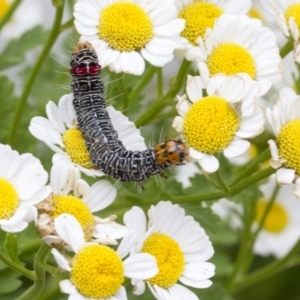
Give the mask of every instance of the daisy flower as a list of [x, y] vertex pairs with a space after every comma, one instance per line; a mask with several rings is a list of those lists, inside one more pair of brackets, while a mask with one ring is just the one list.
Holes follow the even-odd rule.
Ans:
[[136, 280], [145, 280], [156, 275], [158, 271], [157, 265], [154, 257], [145, 253], [138, 253], [123, 260], [132, 246], [128, 241], [124, 241], [123, 247], [120, 247], [115, 251], [105, 245], [101, 245], [94, 243], [86, 243], [84, 239], [84, 234], [81, 227], [77, 221], [73, 216], [67, 214], [63, 214], [55, 219], [55, 228], [60, 237], [66, 242], [75, 253], [71, 261], [63, 256], [57, 249], [52, 249], [52, 253], [60, 268], [70, 272], [70, 278], [60, 282], [61, 291], [70, 295], [68, 299], [86, 300], [91, 299], [123, 300], [127, 299], [126, 290], [122, 285], [126, 277]]
[[[300, 235], [299, 226], [300, 228], [300, 221], [299, 217], [300, 211], [300, 202], [294, 196], [291, 186], [282, 186], [279, 191], [269, 213], [255, 242], [253, 252], [262, 256], [273, 255], [279, 259], [285, 256], [299, 239]], [[275, 182], [273, 176], [266, 184], [261, 186], [264, 197], [257, 202], [256, 207], [255, 227], [257, 227], [262, 218], [264, 212], [267, 207], [270, 198], [275, 187]]]
[[268, 107], [266, 112], [267, 118], [273, 130], [276, 137], [276, 141], [270, 139], [269, 142], [272, 157], [271, 160], [271, 166], [276, 169], [278, 169], [276, 173], [276, 179], [279, 184], [288, 184], [295, 183], [295, 196], [300, 199], [300, 180], [299, 178], [300, 170], [300, 98], [291, 88], [283, 88], [279, 94], [279, 100], [272, 110]]
[[283, 1], [279, 0], [267, 1], [266, 0], [262, 1], [260, 0], [262, 7], [268, 12], [272, 14], [272, 10], [277, 20], [277, 24], [287, 38], [291, 36], [294, 40], [294, 58], [296, 62], [300, 63], [300, 45], [299, 40], [300, 36], [299, 32], [300, 28], [300, 0], [289, 0]]
[[164, 0], [163, 2], [158, 0], [151, 1], [145, 0], [126, 0], [122, 1], [118, 0], [107, 1], [99, 0], [80, 0], [75, 4], [74, 23], [77, 30], [82, 36], [81, 40], [90, 42], [94, 47], [97, 53], [100, 65], [103, 67], [109, 66], [110, 70], [118, 73], [122, 72], [137, 75], [141, 75], [145, 69], [145, 60], [156, 66], [161, 67], [173, 60], [173, 52], [176, 47], [186, 47], [181, 45], [183, 41], [178, 34], [183, 30], [185, 21], [181, 19], [177, 19], [177, 11], [172, 0]]
[[208, 0], [204, 1], [184, 0], [175, 0], [175, 4], [179, 12], [179, 17], [185, 20], [185, 25], [184, 29], [180, 35], [186, 39], [187, 46], [186, 57], [187, 60], [194, 60], [194, 54], [198, 45], [197, 44], [197, 38], [204, 38], [207, 28], [213, 28], [215, 22], [222, 14], [237, 15], [246, 14], [249, 10], [251, 6], [251, 0], [239, 0], [241, 1], [229, 0], [225, 1], [221, 0]]
[[0, 225], [1, 229], [7, 232], [18, 232], [23, 230], [28, 226], [28, 222], [36, 221], [37, 217], [37, 210], [34, 205], [45, 199], [51, 192], [51, 187], [46, 185], [48, 177], [47, 173], [43, 168], [39, 160], [32, 155], [28, 153], [20, 155], [17, 151], [11, 149], [11, 146], [0, 144]]
[[207, 83], [208, 79], [214, 75], [220, 73], [226, 74], [228, 76], [240, 73], [246, 73], [254, 80], [258, 81], [261, 86], [261, 92], [260, 96], [264, 94], [268, 91], [272, 84], [281, 80], [282, 64], [276, 40], [275, 34], [267, 27], [263, 27], [261, 21], [257, 19], [251, 19], [245, 15], [241, 16], [236, 16], [222, 15], [215, 23], [213, 29], [208, 29], [204, 38], [197, 38], [198, 45], [193, 55], [197, 61], [200, 75], [204, 83]]
[[203, 98], [203, 84], [199, 76], [194, 77], [188, 76], [186, 91], [188, 94], [178, 98], [177, 110], [180, 116], [174, 117], [173, 126], [177, 131], [182, 133], [184, 139], [189, 147], [189, 154], [192, 159], [198, 161], [204, 173], [212, 173], [219, 169], [219, 163], [215, 155], [221, 152], [228, 158], [232, 158], [243, 154], [249, 147], [251, 143], [242, 139], [254, 137], [263, 132], [265, 119], [263, 111], [260, 106], [255, 103], [260, 93], [260, 86], [255, 82], [251, 80], [247, 74], [243, 74], [227, 77], [225, 75], [219, 74], [211, 78], [207, 85], [207, 96]]
[[124, 215], [124, 222], [127, 227], [136, 233], [136, 245], [130, 254], [141, 253], [148, 253], [154, 256], [157, 261], [159, 271], [157, 275], [145, 281], [137, 280], [131, 280], [135, 287], [134, 293], [139, 295], [144, 292], [146, 282], [156, 299], [162, 300], [185, 299], [199, 299], [195, 294], [185, 287], [177, 283], [179, 281], [185, 285], [197, 288], [208, 288], [213, 283], [209, 280], [214, 274], [215, 267], [211, 262], [205, 262], [213, 256], [214, 251], [211, 243], [203, 228], [190, 216], [186, 216], [184, 210], [168, 201], [161, 201], [155, 206], [151, 206], [149, 213], [149, 222], [146, 221], [146, 216], [140, 207], [134, 207]]
[[[48, 118], [40, 117], [34, 117], [31, 121], [29, 128], [30, 131], [33, 136], [42, 141], [56, 153], [53, 158], [53, 164], [65, 161], [73, 164], [82, 172], [89, 176], [100, 176], [105, 175], [93, 165], [82, 134], [75, 124], [77, 124], [75, 111], [73, 105], [73, 94], [66, 94], [60, 98], [58, 106], [50, 100], [46, 106], [46, 113]], [[120, 139], [128, 150], [142, 150], [146, 149], [144, 141], [140, 134], [140, 131], [121, 113], [117, 111], [112, 107], [107, 107], [107, 110], [112, 122], [113, 126], [118, 133]]]
[[211, 208], [214, 213], [215, 214], [220, 217], [220, 219], [228, 221], [230, 228], [234, 229], [234, 230], [242, 228], [242, 221], [243, 209], [242, 205], [228, 200], [224, 198], [223, 198], [215, 202], [211, 207]]
[[86, 241], [94, 240], [103, 244], [118, 244], [115, 240], [123, 237], [128, 231], [124, 226], [120, 225], [115, 222], [116, 216], [113, 215], [104, 219], [93, 215], [93, 213], [100, 211], [109, 206], [115, 199], [117, 192], [115, 187], [109, 182], [105, 180], [99, 180], [90, 187], [84, 180], [80, 179], [80, 173], [72, 165], [65, 163], [53, 164], [50, 175], [50, 183], [54, 192], [46, 199], [37, 205], [39, 212], [37, 227], [45, 243], [52, 246], [55, 245], [61, 246], [62, 241], [57, 235], [54, 228], [54, 220], [61, 214], [66, 213], [75, 217], [81, 226], [85, 236]]
[[[265, 220], [261, 230], [256, 238], [254, 245], [253, 252], [258, 255], [264, 256], [273, 255], [279, 259], [285, 256], [299, 239], [300, 237], [300, 233], [299, 229], [300, 223], [299, 217], [300, 211], [300, 202], [294, 196], [292, 192], [291, 186], [282, 186], [279, 190]], [[212, 211], [222, 219], [229, 221], [230, 228], [237, 230], [243, 228], [244, 211], [243, 207], [240, 203], [235, 203], [226, 199], [222, 199], [212, 205]], [[255, 213], [252, 229], [253, 233], [257, 229], [260, 223], [274, 191], [275, 187], [275, 181], [273, 176], [268, 180], [270, 181], [259, 187], [263, 194], [263, 197], [256, 202]]]
[[[20, 36], [23, 33], [36, 25], [44, 23], [43, 10], [39, 0], [23, 0], [18, 7], [9, 21], [4, 26], [0, 33], [1, 43], [0, 48], [2, 48], [4, 42], [6, 43], [7, 41]], [[12, 0], [0, 0], [0, 21], [7, 12], [14, 1]]]

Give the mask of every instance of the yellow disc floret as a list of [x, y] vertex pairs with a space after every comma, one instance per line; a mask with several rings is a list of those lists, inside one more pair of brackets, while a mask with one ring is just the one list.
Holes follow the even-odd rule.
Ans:
[[[284, 208], [278, 203], [274, 203], [271, 208], [264, 222], [263, 227], [266, 230], [273, 233], [277, 233], [283, 230], [286, 226], [288, 222], [288, 216]], [[257, 202], [256, 207], [256, 214], [255, 219], [257, 223], [260, 223], [264, 214], [265, 211], [268, 205], [268, 202], [264, 200], [261, 200]]]
[[300, 30], [300, 3], [295, 3], [291, 5], [285, 10], [285, 17], [288, 24], [290, 17], [293, 17], [298, 27], [298, 30]]
[[279, 134], [277, 138], [277, 142], [279, 151], [279, 155], [286, 160], [286, 166], [291, 168], [295, 170], [300, 175], [300, 119], [289, 121], [289, 122], [282, 127]]
[[91, 230], [94, 225], [94, 218], [90, 210], [86, 204], [82, 200], [77, 198], [73, 196], [65, 196], [53, 195], [52, 198], [54, 208], [52, 212], [52, 217], [55, 218], [63, 213], [67, 213], [73, 215], [78, 221], [82, 227], [85, 234], [86, 241], [89, 241], [91, 238]]
[[17, 192], [13, 185], [10, 182], [3, 178], [0, 178], [0, 218], [1, 220], [5, 219], [9, 219], [15, 212], [19, 204], [19, 197]]
[[141, 251], [148, 253], [152, 255], [156, 258], [159, 272], [156, 276], [146, 281], [148, 281], [151, 285], [157, 285], [163, 288], [168, 288], [175, 284], [182, 274], [184, 269], [184, 255], [177, 242], [168, 236], [163, 234], [155, 233], [147, 238]]
[[148, 15], [141, 7], [134, 3], [122, 2], [116, 2], [103, 9], [100, 16], [99, 31], [99, 37], [108, 43], [110, 47], [116, 50], [130, 52], [139, 49], [145, 46], [146, 43], [150, 41], [153, 36], [153, 28], [152, 23]]
[[209, 3], [198, 2], [194, 2], [184, 7], [179, 14], [179, 18], [183, 18], [186, 22], [185, 27], [181, 34], [181, 36], [185, 37], [191, 44], [195, 46], [197, 45], [196, 40], [200, 37], [204, 37], [207, 28], [213, 28], [215, 20], [224, 12], [220, 8], [213, 4]]
[[88, 245], [81, 249], [77, 255], [74, 258], [72, 262], [71, 280], [81, 294], [92, 299], [104, 299], [109, 298], [117, 292], [121, 286], [124, 280], [124, 269], [122, 261], [115, 251], [104, 245], [92, 244], [94, 245]]
[[255, 62], [251, 54], [243, 47], [237, 44], [233, 43], [223, 43], [215, 48], [212, 52], [208, 58], [207, 63], [210, 75], [211, 76], [221, 73], [228, 75], [226, 76], [233, 75], [239, 73], [247, 73], [253, 80], [256, 75], [256, 69]]
[[92, 163], [90, 157], [88, 150], [87, 150], [84, 138], [81, 132], [76, 128], [69, 128], [63, 135], [63, 144], [64, 142], [66, 152], [71, 159], [73, 163], [77, 164], [88, 169], [94, 169], [95, 167]]
[[225, 99], [215, 96], [208, 96], [194, 103], [187, 112], [184, 118], [183, 129], [183, 133], [188, 145], [203, 153], [212, 154], [219, 152], [225, 149], [230, 143], [232, 141], [239, 126], [240, 121], [237, 113], [228, 103]]
[[9, 4], [6, 0], [0, 0], [0, 19], [4, 16], [9, 8], [10, 5]]

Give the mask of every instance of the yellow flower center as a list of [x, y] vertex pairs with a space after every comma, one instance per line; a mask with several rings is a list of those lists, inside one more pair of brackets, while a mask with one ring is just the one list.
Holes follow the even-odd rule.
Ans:
[[198, 2], [194, 2], [186, 6], [181, 10], [179, 14], [179, 18], [186, 20], [185, 28], [181, 34], [181, 36], [185, 37], [191, 44], [195, 46], [197, 45], [196, 40], [200, 37], [204, 37], [207, 28], [212, 28], [216, 19], [224, 12], [220, 8], [213, 4], [209, 3]]
[[[272, 206], [266, 218], [263, 226], [265, 230], [266, 230], [273, 233], [277, 233], [283, 230], [286, 226], [288, 222], [288, 216], [285, 210], [280, 204], [275, 202]], [[264, 200], [261, 200], [257, 202], [256, 209], [256, 215], [255, 219], [257, 223], [260, 223], [268, 204], [268, 202]]]
[[17, 192], [13, 185], [10, 182], [5, 179], [0, 177], [0, 220], [7, 219], [9, 219], [15, 212], [18, 207], [19, 203], [19, 197]]
[[213, 154], [221, 151], [228, 146], [233, 139], [240, 123], [239, 117], [237, 113], [228, 103], [225, 99], [215, 96], [208, 96], [194, 103], [187, 112], [184, 118], [183, 129], [184, 138], [185, 138], [188, 144], [197, 150], [204, 153]]
[[91, 239], [91, 230], [94, 225], [94, 218], [90, 210], [86, 204], [82, 200], [70, 195], [65, 196], [53, 195], [52, 198], [54, 208], [52, 214], [53, 220], [58, 216], [63, 213], [67, 213], [73, 215], [78, 221], [82, 227], [85, 234], [85, 240], [88, 241]]
[[300, 119], [290, 121], [282, 127], [279, 134], [277, 138], [277, 142], [279, 151], [279, 155], [286, 160], [286, 166], [291, 168], [295, 170], [300, 175]]
[[291, 5], [285, 10], [285, 17], [287, 22], [288, 22], [290, 17], [292, 17], [294, 18], [296, 23], [298, 27], [298, 30], [300, 30], [300, 3], [295, 3]]
[[97, 299], [104, 299], [109, 298], [117, 292], [121, 286], [124, 280], [124, 269], [122, 261], [115, 251], [106, 246], [95, 244], [93, 245], [88, 245], [82, 248], [74, 258], [72, 262], [71, 280], [81, 294], [88, 298]]
[[153, 28], [151, 20], [145, 11], [138, 5], [134, 3], [117, 2], [110, 5], [103, 9], [100, 16], [99, 31], [99, 37], [105, 41], [114, 49], [120, 51], [133, 51], [141, 48], [153, 38]]
[[10, 6], [9, 3], [5, 0], [0, 0], [0, 19], [2, 19], [2, 18], [6, 13]]
[[184, 255], [177, 242], [168, 236], [163, 234], [155, 233], [147, 238], [141, 251], [152, 255], [156, 258], [159, 271], [157, 275], [151, 279], [147, 280], [151, 285], [155, 284], [162, 288], [168, 288], [175, 284], [182, 274], [184, 269]]
[[71, 159], [73, 163], [75, 163], [79, 165], [88, 169], [94, 169], [95, 167], [92, 163], [90, 157], [88, 150], [87, 150], [84, 138], [81, 132], [76, 128], [69, 128], [63, 135], [63, 144], [64, 142], [66, 152]]
[[243, 47], [237, 44], [231, 43], [223, 43], [215, 48], [212, 52], [208, 58], [207, 63], [210, 74], [212, 76], [216, 74], [223, 73], [227, 75], [227, 76], [232, 75], [239, 73], [247, 73], [254, 80], [256, 73], [256, 69], [255, 62], [251, 54]]
[[248, 16], [252, 18], [256, 18], [259, 19], [264, 22], [264, 19], [260, 11], [258, 10], [254, 7], [252, 7], [248, 13]]

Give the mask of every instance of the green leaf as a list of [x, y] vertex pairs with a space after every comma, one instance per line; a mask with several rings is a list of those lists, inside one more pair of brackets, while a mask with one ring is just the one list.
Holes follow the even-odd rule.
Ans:
[[0, 71], [8, 67], [21, 63], [25, 61], [25, 56], [26, 52], [34, 48], [39, 45], [44, 44], [47, 36], [47, 32], [41, 26], [37, 26], [25, 32], [22, 36], [12, 40], [10, 42], [3, 51], [0, 56]]
[[0, 294], [7, 294], [16, 291], [22, 284], [21, 280], [13, 278], [9, 278], [6, 276], [5, 275], [5, 280], [0, 280]]
[[17, 236], [12, 234], [8, 233], [6, 237], [5, 244], [5, 249], [7, 253], [10, 258], [10, 259], [16, 263], [21, 264], [21, 263], [18, 257], [18, 243]]
[[199, 295], [201, 300], [233, 300], [233, 299], [230, 294], [228, 294], [219, 282], [215, 282], [215, 281], [216, 280], [212, 279], [214, 282], [212, 286], [206, 289], [197, 290], [193, 289], [194, 293], [196, 291], [197, 295]]
[[211, 232], [215, 232], [218, 230], [220, 219], [218, 216], [213, 213], [211, 208], [209, 207], [204, 207], [200, 204], [196, 205], [189, 204], [185, 204], [183, 205], [179, 205], [184, 208], [186, 212], [186, 215], [190, 215], [193, 216], [196, 221], [200, 223], [200, 224], [205, 230], [209, 230]]
[[5, 76], [0, 76], [0, 108], [1, 106], [0, 113], [0, 142], [3, 143], [5, 142], [8, 135], [14, 112], [16, 108], [17, 102], [17, 98], [14, 94], [14, 84]]
[[233, 269], [233, 265], [232, 261], [227, 254], [219, 251], [217, 251], [209, 261], [215, 265], [216, 267], [216, 276], [221, 277], [229, 276], [231, 273]]

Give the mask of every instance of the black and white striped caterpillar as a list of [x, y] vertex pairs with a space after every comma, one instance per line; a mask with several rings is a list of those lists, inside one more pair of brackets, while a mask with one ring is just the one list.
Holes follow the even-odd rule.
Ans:
[[88, 151], [89, 151], [92, 163], [106, 174], [122, 181], [132, 181], [141, 182], [145, 179], [153, 175], [158, 174], [162, 175], [162, 171], [172, 165], [181, 165], [188, 154], [188, 147], [179, 139], [170, 139], [164, 142], [158, 144], [153, 148], [147, 149], [143, 151], [138, 151], [126, 150], [122, 142], [118, 139], [118, 135], [113, 127], [109, 116], [107, 112], [103, 94], [103, 85], [100, 79], [101, 66], [98, 63], [97, 56], [91, 44], [87, 43], [79, 43], [75, 48], [72, 54], [71, 59], [72, 88], [74, 97], [73, 103], [77, 117], [78, 126], [84, 137]]

